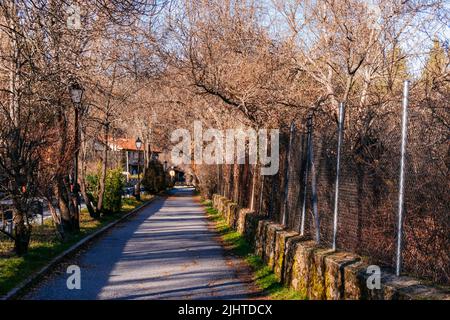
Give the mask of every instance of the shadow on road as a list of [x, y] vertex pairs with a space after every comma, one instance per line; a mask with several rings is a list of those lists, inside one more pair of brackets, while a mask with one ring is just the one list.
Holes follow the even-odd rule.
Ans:
[[[37, 287], [35, 291], [28, 295], [26, 299], [241, 299], [251, 297], [248, 282], [239, 279], [229, 260], [225, 259], [223, 248], [213, 239], [216, 235], [208, 229], [206, 217], [201, 206], [192, 199], [193, 190], [176, 188], [167, 198], [158, 199], [134, 216], [119, 224], [85, 250], [79, 257], [63, 264], [61, 270]], [[78, 264], [81, 269], [81, 290], [68, 290], [66, 284], [67, 276], [65, 267], [71, 264]]]

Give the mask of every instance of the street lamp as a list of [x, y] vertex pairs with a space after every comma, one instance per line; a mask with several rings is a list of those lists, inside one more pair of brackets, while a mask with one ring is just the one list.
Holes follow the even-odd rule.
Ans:
[[[80, 146], [80, 135], [79, 116], [79, 112], [81, 108], [81, 104], [84, 91], [81, 85], [77, 81], [72, 81], [69, 87], [69, 90], [72, 102], [75, 107], [74, 109], [75, 113], [74, 120], [75, 136], [74, 143], [75, 147], [74, 160], [73, 177], [72, 188], [72, 192], [74, 196], [75, 206], [76, 223], [79, 224], [79, 209], [78, 170], [78, 158]], [[80, 226], [76, 226], [77, 229]]]
[[140, 138], [138, 137], [135, 142], [136, 147], [138, 151], [138, 180], [135, 189], [135, 196], [137, 200], [140, 200], [140, 150], [142, 146], [142, 142]]
[[169, 174], [171, 178], [171, 184], [172, 182], [173, 184], [174, 180], [176, 173], [174, 169], [173, 170], [173, 166], [172, 168], [169, 172]]
[[140, 150], [142, 146], [142, 142], [140, 138], [138, 137], [136, 140], [135, 145], [136, 143], [136, 147], [139, 151]]
[[74, 81], [75, 82], [72, 82], [69, 88], [71, 97], [73, 103], [77, 106], [81, 103], [84, 90], [78, 82]]

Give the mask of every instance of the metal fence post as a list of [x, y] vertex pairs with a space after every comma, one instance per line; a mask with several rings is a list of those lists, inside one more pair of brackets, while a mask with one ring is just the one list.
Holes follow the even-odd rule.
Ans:
[[320, 243], [320, 221], [318, 213], [318, 201], [317, 188], [316, 173], [316, 169], [314, 161], [313, 140], [313, 126], [311, 125], [310, 135], [309, 152], [309, 157], [311, 173], [311, 181], [312, 197], [313, 211], [316, 230], [315, 235], [317, 245]]
[[339, 116], [338, 139], [337, 153], [336, 172], [335, 189], [334, 210], [333, 233], [333, 239], [332, 250], [336, 250], [337, 227], [338, 211], [339, 189], [340, 162], [341, 152], [342, 138], [343, 134], [344, 120], [345, 107], [342, 101], [339, 106]]
[[256, 164], [254, 164], [254, 167], [252, 177], [252, 188], [251, 193], [250, 206], [250, 210], [253, 211], [254, 209], [254, 205], [255, 187], [255, 180], [256, 168]]
[[279, 173], [279, 171], [276, 175], [272, 175], [271, 178], [271, 188], [269, 204], [269, 217], [273, 217], [275, 209], [274, 202], [276, 190], [276, 184], [274, 180], [275, 178]]
[[262, 207], [263, 198], [264, 190], [264, 185], [265, 177], [263, 174], [261, 177], [261, 187], [259, 202], [258, 215], [261, 215]]
[[310, 149], [309, 146], [311, 138], [312, 116], [310, 115], [307, 119], [307, 129], [306, 156], [305, 170], [304, 177], [304, 187], [302, 209], [301, 218], [300, 231], [300, 235], [303, 236], [304, 235], [305, 223], [306, 210], [307, 188], [308, 181], [309, 161], [309, 153]]
[[227, 195], [225, 194], [227, 191], [227, 178], [229, 177], [224, 175], [228, 174], [227, 169], [227, 165], [225, 164], [223, 164], [221, 168], [221, 183], [222, 187], [221, 188], [222, 190], [221, 195], [223, 196]]
[[409, 83], [408, 79], [404, 82], [403, 95], [402, 134], [401, 151], [400, 173], [399, 186], [398, 214], [397, 237], [396, 269], [396, 275], [399, 276], [401, 271], [402, 240], [403, 222], [404, 198], [404, 178], [405, 158], [407, 138], [407, 127], [408, 105]]
[[216, 179], [217, 179], [216, 182], [216, 192], [214, 193], [220, 194], [220, 166], [221, 165], [217, 164], [216, 169], [217, 174]]
[[296, 123], [292, 122], [290, 128], [290, 132], [288, 148], [286, 155], [286, 162], [285, 160], [286, 168], [285, 173], [284, 198], [284, 208], [283, 212], [282, 225], [284, 226], [286, 225], [287, 215], [288, 203], [289, 175], [290, 155], [292, 146], [292, 142], [295, 128], [295, 124]]

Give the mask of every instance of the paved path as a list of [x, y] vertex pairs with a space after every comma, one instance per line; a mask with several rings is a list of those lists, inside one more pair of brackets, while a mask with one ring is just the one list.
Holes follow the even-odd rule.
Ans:
[[[71, 261], [65, 263], [47, 279], [25, 297], [27, 299], [238, 299], [249, 298], [256, 290], [249, 282], [247, 277], [238, 276], [235, 269], [239, 267], [239, 261], [224, 256], [224, 251], [217, 241], [215, 232], [208, 228], [208, 222], [200, 204], [194, 201], [191, 189], [177, 189], [169, 198], [157, 200], [134, 216], [119, 224]], [[69, 264], [78, 264], [81, 269], [81, 290], [67, 290], [66, 281], [69, 275], [64, 272]]]

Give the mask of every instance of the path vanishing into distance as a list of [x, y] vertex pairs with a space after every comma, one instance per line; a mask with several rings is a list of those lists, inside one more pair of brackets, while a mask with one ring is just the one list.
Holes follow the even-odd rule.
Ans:
[[[208, 220], [202, 206], [193, 195], [193, 188], [177, 188], [167, 197], [157, 199], [147, 206], [111, 229], [105, 234], [90, 244], [72, 259], [63, 262], [45, 279], [39, 282], [23, 299], [247, 299], [259, 294], [252, 283], [251, 278], [242, 261], [226, 254], [221, 245], [217, 234]], [[74, 264], [81, 268], [81, 289], [68, 290], [66, 283], [67, 279], [70, 275], [66, 273], [67, 267]]]

